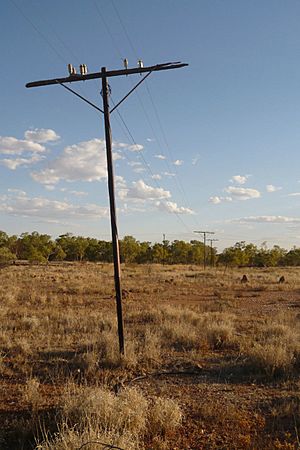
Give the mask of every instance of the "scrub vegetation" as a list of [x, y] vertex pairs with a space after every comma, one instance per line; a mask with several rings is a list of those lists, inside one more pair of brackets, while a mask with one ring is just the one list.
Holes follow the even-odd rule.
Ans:
[[[300, 249], [295, 247], [289, 251], [276, 245], [269, 249], [264, 243], [260, 248], [253, 244], [241, 241], [217, 254], [216, 249], [205, 245], [200, 240], [192, 240], [188, 242], [177, 240], [172, 242], [165, 240], [161, 243], [141, 242], [130, 236], [125, 236], [120, 242], [121, 262], [129, 263], [147, 264], [151, 263], [174, 264], [203, 264], [205, 252], [207, 265], [213, 266], [218, 265], [233, 267], [267, 267], [300, 266]], [[48, 235], [35, 232], [9, 236], [4, 232], [0, 230], [0, 263], [7, 263], [17, 260], [26, 260], [30, 262], [69, 261], [112, 262], [112, 247], [110, 242], [79, 236], [75, 236], [69, 233], [60, 236], [54, 240]]]
[[[122, 265], [122, 278], [126, 355], [119, 356], [113, 281], [113, 266], [107, 263], [71, 262], [63, 261], [44, 264], [8, 265], [0, 269], [0, 424], [0, 449], [100, 449], [102, 443], [125, 449], [255, 449], [295, 449], [299, 447], [300, 418], [299, 374], [300, 360], [300, 269], [293, 267], [235, 269], [228, 267], [203, 270], [197, 265], [171, 265], [126, 263]], [[243, 274], [247, 275], [247, 283], [241, 283]], [[283, 275], [284, 283], [277, 282]]]

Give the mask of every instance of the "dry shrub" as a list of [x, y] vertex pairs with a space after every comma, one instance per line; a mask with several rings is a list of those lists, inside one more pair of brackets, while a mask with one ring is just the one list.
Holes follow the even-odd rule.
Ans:
[[232, 314], [216, 312], [210, 312], [202, 313], [194, 311], [190, 309], [177, 308], [169, 306], [161, 309], [161, 323], [157, 325], [158, 330], [162, 338], [162, 345], [165, 347], [172, 347], [178, 350], [197, 350], [202, 345], [207, 345], [213, 349], [231, 347], [236, 345], [235, 330], [234, 322], [235, 318]]
[[144, 448], [142, 440], [146, 432], [151, 435], [166, 435], [169, 431], [173, 430], [181, 423], [182, 413], [176, 402], [172, 400], [158, 398], [150, 404], [141, 392], [134, 388], [126, 388], [117, 395], [103, 388], [88, 387], [78, 386], [70, 382], [61, 400], [61, 417], [58, 426], [58, 432], [51, 438], [44, 430], [44, 441], [39, 443], [37, 448], [45, 450], [73, 450], [77, 449], [86, 442], [95, 441], [85, 447], [91, 449], [96, 449], [100, 442], [121, 447], [127, 450], [140, 450]]
[[73, 385], [65, 394], [62, 398], [62, 416], [64, 421], [70, 425], [91, 423], [104, 431], [123, 433], [125, 431], [136, 437], [144, 430], [146, 422], [147, 401], [140, 392], [134, 389], [129, 389], [123, 390], [119, 396], [116, 395], [106, 389], [90, 387], [82, 388], [78, 388]]
[[249, 338], [244, 340], [241, 345], [242, 352], [246, 355], [248, 363], [253, 370], [262, 373], [271, 378], [275, 376], [281, 376], [290, 374], [294, 368], [299, 362], [300, 347], [299, 342], [299, 331], [294, 328], [293, 322], [282, 323], [282, 318], [278, 317], [262, 325], [255, 330], [255, 334]]
[[121, 435], [115, 432], [104, 431], [94, 425], [87, 423], [84, 429], [81, 430], [76, 427], [70, 427], [65, 424], [60, 425], [54, 438], [52, 440], [45, 432], [45, 437], [43, 441], [37, 444], [36, 449], [39, 450], [79, 450], [84, 444], [84, 449], [89, 450], [99, 450], [99, 448], [110, 448], [111, 445], [125, 450], [140, 450], [144, 447], [140, 447], [138, 442], [131, 437], [129, 433], [125, 433]]
[[152, 434], [165, 435], [169, 432], [172, 431], [180, 425], [182, 420], [182, 412], [178, 404], [174, 400], [165, 398], [158, 398], [155, 402], [150, 411], [149, 416], [149, 430]]
[[178, 350], [190, 350], [194, 348], [199, 347], [200, 341], [195, 329], [192, 329], [190, 324], [179, 321], [177, 323], [171, 322], [165, 322], [162, 326], [162, 333], [163, 345], [168, 348], [168, 347], [172, 347]]
[[203, 320], [201, 328], [202, 334], [202, 338], [208, 343], [210, 347], [214, 349], [221, 348], [226, 348], [234, 346], [236, 344], [235, 329], [233, 321], [235, 317], [226, 313], [210, 313], [205, 313], [203, 316]]
[[23, 393], [23, 398], [27, 404], [28, 402], [32, 408], [33, 410], [37, 409], [37, 406], [41, 403], [40, 384], [39, 380], [36, 378], [31, 378], [27, 380]]
[[144, 334], [144, 340], [142, 345], [140, 349], [141, 357], [143, 362], [150, 366], [154, 363], [159, 363], [161, 359], [161, 336], [159, 332], [150, 328], [146, 328]]

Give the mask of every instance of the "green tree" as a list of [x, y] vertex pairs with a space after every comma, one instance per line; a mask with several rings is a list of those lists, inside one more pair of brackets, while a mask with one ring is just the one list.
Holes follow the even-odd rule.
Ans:
[[11, 252], [8, 248], [4, 247], [0, 247], [0, 264], [11, 262], [15, 260], [16, 259], [16, 255]]
[[35, 231], [30, 234], [28, 233], [22, 233], [18, 241], [19, 249], [18, 248], [20, 258], [25, 259], [31, 261], [35, 261], [44, 262], [48, 261], [50, 256], [55, 248], [55, 243], [52, 241], [50, 236], [45, 234], [40, 234]]
[[139, 243], [134, 237], [130, 236], [126, 236], [121, 240], [120, 241], [120, 249], [121, 261], [126, 263], [135, 262], [139, 254], [140, 247]]

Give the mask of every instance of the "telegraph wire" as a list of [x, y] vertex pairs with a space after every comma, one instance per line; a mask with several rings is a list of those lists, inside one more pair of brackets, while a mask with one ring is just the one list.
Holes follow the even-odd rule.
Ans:
[[[122, 61], [124, 59], [112, 33], [103, 15], [97, 5], [96, 1], [94, 1], [95, 8], [105, 27], [112, 41], [114, 47], [117, 53]], [[122, 124], [125, 129], [127, 134], [135, 146], [137, 144], [129, 128], [123, 118], [119, 110], [116, 109], [117, 114]], [[136, 54], [136, 52], [124, 25], [120, 16], [117, 9], [112, 0], [113, 7], [119, 20], [130, 45], [134, 53]], [[161, 188], [154, 177], [154, 174], [149, 163], [146, 160], [143, 154], [140, 154], [140, 156], [146, 169], [150, 174], [154, 182], [159, 189]], [[150, 126], [154, 133], [154, 130], [149, 118], [148, 114], [147, 114], [141, 99], [137, 91], [136, 93], [143, 111]], [[181, 223], [188, 231], [190, 233], [192, 232], [180, 216], [179, 214], [174, 211], [173, 212]], [[111, 100], [115, 108], [115, 104], [111, 96]]]
[[[38, 34], [42, 39], [52, 50], [63, 63], [66, 64], [67, 60], [57, 49], [51, 42], [47, 37], [35, 24], [24, 12], [20, 6], [14, 1], [16, 0], [10, 0], [11, 2], [20, 13], [23, 17], [32, 27]], [[63, 40], [58, 34], [55, 30], [53, 26], [40, 15], [41, 16], [43, 21], [51, 27], [53, 32], [58, 40], [67, 51], [76, 59], [78, 64], [80, 62], [79, 59], [72, 50]], [[79, 90], [84, 93], [85, 90], [84, 90], [83, 86], [79, 86]]]
[[[158, 189], [161, 189], [161, 186], [160, 186], [155, 178], [153, 178], [154, 175], [152, 170], [149, 164], [142, 153], [139, 154], [144, 164], [144, 165], [150, 174], [152, 178]], [[116, 110], [119, 117], [131, 140], [133, 144], [133, 145], [137, 145], [136, 141], [133, 136], [133, 135], [130, 130], [124, 119], [119, 111], [120, 110]], [[190, 229], [183, 220], [180, 216], [179, 214], [174, 211], [172, 211], [181, 223], [188, 231], [190, 233], [192, 233]], [[111, 99], [111, 100], [114, 105], [114, 102], [112, 98]]]
[[[171, 151], [168, 141], [167, 141], [163, 126], [156, 107], [149, 87], [149, 83], [146, 81], [145, 85], [158, 123], [161, 131], [162, 136], [169, 154], [170, 159], [173, 160], [174, 158]], [[165, 162], [170, 173], [173, 169], [175, 172], [175, 181], [178, 187], [181, 192], [183, 200], [184, 200], [185, 206], [191, 209], [185, 190], [181, 181], [179, 175], [177, 168], [172, 168], [166, 159]], [[139, 57], [135, 47], [131, 39], [120, 14], [113, 0], [111, 0], [111, 3], [120, 23], [125, 35], [134, 55], [138, 58]], [[141, 99], [139, 93], [137, 93], [138, 98], [146, 117], [152, 131], [153, 132], [153, 127], [150, 121], [149, 116], [146, 112]], [[158, 143], [161, 150], [163, 148], [160, 141], [157, 137], [156, 133], [153, 133]], [[194, 219], [198, 227], [199, 225], [194, 215]], [[117, 50], [120, 55], [119, 48]], [[161, 152], [164, 153], [164, 151]]]
[[20, 13], [25, 19], [34, 29], [38, 34], [48, 45], [59, 58], [59, 59], [63, 61], [64, 65], [66, 62], [66, 60], [62, 55], [54, 46], [49, 40], [44, 33], [42, 33], [39, 29], [33, 22], [24, 12], [21, 8], [14, 0], [10, 0], [11, 2]]
[[[47, 37], [34, 23], [24, 12], [14, 0], [10, 0], [15, 7], [25, 19], [33, 28], [38, 34], [47, 44], [57, 56], [60, 60], [66, 63], [66, 59], [64, 57], [55, 47]], [[135, 140], [132, 134], [123, 118], [118, 110], [116, 110], [121, 121], [134, 145], [137, 145]], [[141, 158], [143, 161], [145, 166], [149, 172], [156, 185], [160, 188], [157, 182], [153, 177], [154, 175], [152, 170], [149, 164], [141, 153]], [[55, 33], [56, 37], [69, 52], [74, 55], [76, 60], [79, 60], [74, 54], [72, 50], [65, 45], [62, 39]], [[113, 41], [114, 41], [113, 35], [110, 32], [99, 10], [98, 5], [94, 2], [97, 10], [104, 23], [106, 28], [110, 35]], [[190, 230], [178, 213], [172, 211], [188, 231], [190, 232]], [[133, 47], [132, 42], [131, 42], [125, 27], [123, 24], [122, 26], [126, 34], [127, 38], [131, 43], [132, 49]], [[121, 23], [121, 19], [116, 9], [114, 3], [113, 5], [115, 10]], [[65, 89], [72, 90], [63, 85], [62, 85]], [[76, 93], [77, 96], [81, 97], [80, 95]], [[121, 54], [118, 50], [118, 52], [121, 57]]]

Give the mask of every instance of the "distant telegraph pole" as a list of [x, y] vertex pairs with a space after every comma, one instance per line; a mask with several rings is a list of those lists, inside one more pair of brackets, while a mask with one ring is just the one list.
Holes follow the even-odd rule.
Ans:
[[212, 268], [213, 266], [213, 245], [212, 243], [220, 240], [218, 239], [207, 239], [209, 243], [210, 241], [210, 249], [211, 263]]
[[203, 268], [205, 271], [206, 267], [206, 235], [216, 234], [214, 232], [208, 231], [194, 231], [194, 233], [204, 234], [203, 235], [204, 252], [203, 261]]
[[[80, 64], [80, 74], [76, 74], [76, 69], [70, 64], [68, 65], [69, 75], [68, 77], [50, 79], [37, 81], [26, 84], [27, 88], [52, 85], [59, 85], [75, 95], [104, 115], [105, 134], [108, 177], [108, 186], [110, 209], [111, 228], [113, 252], [114, 264], [114, 272], [116, 300], [118, 327], [119, 345], [120, 354], [124, 355], [124, 338], [122, 308], [122, 295], [120, 278], [120, 263], [119, 246], [115, 204], [114, 181], [113, 169], [112, 146], [112, 136], [110, 124], [110, 114], [117, 109], [120, 104], [141, 84], [152, 72], [179, 68], [187, 66], [188, 64], [178, 62], [158, 64], [153, 66], [145, 67], [140, 59], [138, 62], [138, 68], [128, 69], [128, 60], [124, 59], [124, 65], [125, 69], [119, 70], [107, 71], [105, 67], [102, 67], [101, 72], [89, 73], [85, 64]], [[147, 73], [111, 110], [109, 107], [109, 98], [111, 90], [107, 80], [111, 77]], [[102, 89], [101, 93], [103, 100], [103, 110], [96, 105], [65, 85], [65, 83], [70, 83], [89, 80], [102, 78]]]

